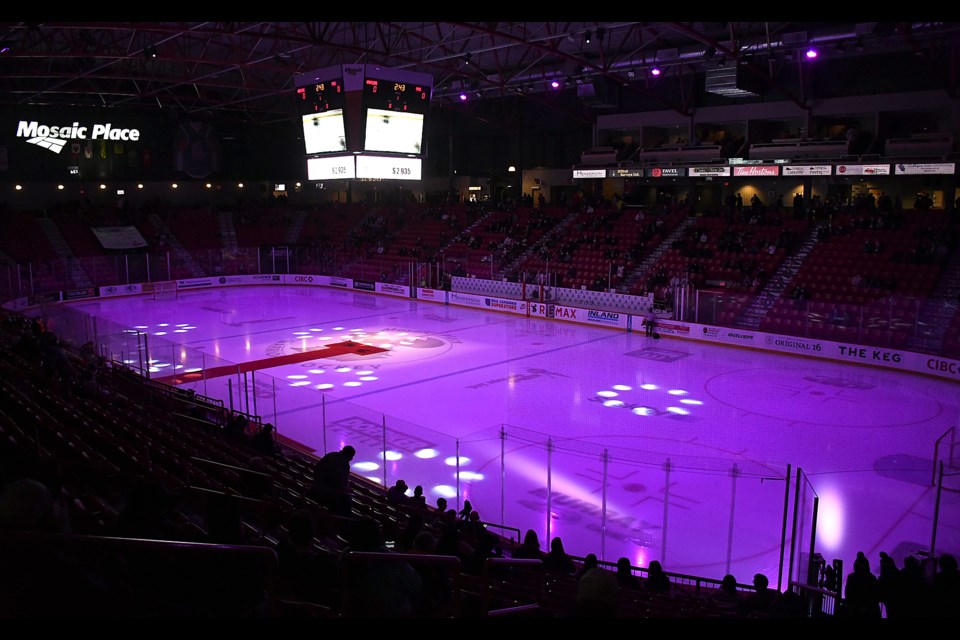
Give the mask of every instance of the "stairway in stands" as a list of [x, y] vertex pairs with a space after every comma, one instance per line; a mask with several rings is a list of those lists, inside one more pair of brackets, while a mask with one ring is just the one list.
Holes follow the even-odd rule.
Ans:
[[691, 215], [686, 217], [683, 221], [646, 256], [639, 263], [618, 288], [627, 291], [632, 291], [635, 283], [648, 280], [652, 274], [653, 268], [664, 254], [671, 248], [676, 241], [682, 238], [687, 229], [696, 222], [697, 218]]
[[954, 251], [943, 268], [934, 290], [924, 298], [918, 311], [917, 322], [917, 329], [907, 344], [907, 348], [922, 352], [937, 353], [942, 350], [947, 329], [960, 307], [960, 253]]
[[56, 252], [57, 256], [67, 265], [72, 283], [76, 288], [92, 287], [94, 283], [85, 271], [52, 218], [46, 217], [37, 218], [37, 223]]
[[225, 251], [233, 253], [237, 250], [238, 245], [236, 229], [234, 223], [234, 214], [230, 211], [220, 211], [218, 215], [219, 221], [219, 229], [222, 242], [222, 246]]
[[285, 233], [284, 242], [287, 244], [296, 244], [300, 243], [301, 233], [308, 216], [307, 212], [303, 210], [295, 212], [289, 225]]
[[[191, 277], [202, 277], [207, 275], [194, 259], [192, 255], [185, 248], [164, 220], [157, 214], [149, 214], [148, 219], [154, 229], [166, 235], [168, 245], [178, 264], [182, 265], [186, 267]], [[172, 279], [177, 275], [171, 274]]]
[[571, 212], [544, 234], [538, 241], [533, 243], [522, 253], [508, 264], [500, 266], [497, 276], [497, 278], [503, 278], [507, 273], [511, 273], [518, 269], [522, 265], [539, 249], [540, 241], [546, 241], [555, 236], [559, 237], [563, 230], [573, 222], [579, 214], [576, 212]]
[[768, 311], [776, 302], [793, 279], [811, 251], [818, 241], [819, 226], [812, 228], [810, 233], [795, 253], [784, 260], [778, 270], [771, 276], [766, 285], [757, 295], [753, 301], [742, 313], [735, 323], [737, 327], [756, 330]]

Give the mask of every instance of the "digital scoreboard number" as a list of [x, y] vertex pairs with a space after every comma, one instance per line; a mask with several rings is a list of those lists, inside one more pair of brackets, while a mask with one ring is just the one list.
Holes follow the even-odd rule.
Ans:
[[324, 112], [335, 109], [343, 109], [345, 102], [345, 98], [342, 81], [338, 79], [315, 82], [309, 85], [298, 87], [296, 93], [299, 112], [302, 115]]
[[392, 111], [407, 112], [425, 114], [428, 110], [430, 99], [430, 87], [412, 82], [366, 78], [364, 82], [364, 104], [368, 107]]
[[364, 128], [363, 147], [364, 151], [422, 156], [425, 118], [429, 108], [430, 90], [427, 85], [409, 81], [389, 80], [368, 77], [364, 79], [363, 90]]

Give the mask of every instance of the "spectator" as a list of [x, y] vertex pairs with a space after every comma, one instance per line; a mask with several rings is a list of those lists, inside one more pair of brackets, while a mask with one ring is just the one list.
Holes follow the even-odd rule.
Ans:
[[409, 487], [403, 479], [398, 479], [393, 486], [388, 489], [386, 493], [386, 502], [391, 505], [396, 506], [402, 506], [408, 504], [409, 497], [405, 494]]
[[515, 549], [512, 554], [512, 558], [527, 559], [538, 559], [543, 560], [545, 555], [541, 550], [537, 533], [532, 529], [528, 529], [525, 534], [522, 544]]
[[582, 574], [578, 581], [576, 598], [575, 617], [591, 617], [612, 618], [616, 616], [619, 594], [619, 588], [617, 580], [614, 574], [599, 567], [594, 567]]
[[352, 490], [350, 484], [350, 478], [351, 470], [350, 463], [356, 453], [354, 447], [347, 445], [340, 450], [329, 452], [322, 457], [315, 466], [312, 493], [315, 498], [321, 505], [340, 515], [349, 516], [352, 511]]
[[852, 618], [881, 618], [880, 601], [880, 589], [877, 577], [871, 572], [869, 562], [863, 552], [858, 552], [854, 564], [854, 569], [847, 577], [845, 585], [845, 596], [843, 602], [844, 616]]
[[937, 617], [946, 617], [955, 618], [960, 616], [960, 573], [958, 573], [958, 564], [954, 555], [944, 553], [937, 559], [938, 569], [932, 580], [932, 586], [934, 613]]
[[779, 591], [769, 588], [769, 580], [763, 573], [758, 573], [754, 575], [753, 582], [754, 592], [746, 596], [743, 601], [743, 606], [741, 610], [745, 615], [756, 617], [771, 617], [778, 607], [781, 595]]
[[654, 560], [649, 563], [647, 572], [647, 576], [644, 582], [644, 587], [649, 591], [660, 593], [666, 593], [670, 591], [671, 585], [669, 578], [663, 570], [660, 561]]
[[549, 573], [554, 573], [568, 575], [575, 573], [575, 568], [572, 559], [565, 552], [562, 541], [560, 537], [554, 537], [551, 542], [551, 548], [544, 558], [544, 570]]
[[617, 567], [616, 576], [620, 589], [639, 590], [642, 586], [638, 578], [633, 572], [633, 568], [628, 557], [620, 557], [617, 562]]

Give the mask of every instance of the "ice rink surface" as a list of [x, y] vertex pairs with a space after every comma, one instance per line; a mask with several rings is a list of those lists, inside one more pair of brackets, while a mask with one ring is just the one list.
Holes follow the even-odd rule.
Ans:
[[[319, 454], [350, 444], [358, 449], [353, 471], [390, 486], [401, 477], [411, 487], [422, 485], [430, 505], [442, 494], [458, 509], [467, 498], [485, 521], [514, 528], [492, 529], [515, 536], [534, 528], [546, 550], [552, 537], [560, 536], [568, 553], [611, 561], [625, 555], [638, 567], [659, 559], [667, 571], [719, 578], [730, 572], [746, 584], [759, 571], [782, 589], [810, 553], [811, 533], [816, 526], [815, 551], [828, 562], [841, 559], [848, 573], [858, 550], [866, 553], [876, 573], [881, 550], [897, 559], [928, 549], [960, 555], [960, 493], [934, 487], [936, 444], [959, 423], [957, 382], [863, 366], [664, 337], [658, 341], [643, 334], [332, 288], [265, 285], [180, 292], [178, 299], [122, 298], [72, 303], [104, 326], [135, 328], [146, 337], [154, 377], [258, 360], [277, 365], [185, 385], [274, 424], [281, 435]], [[368, 355], [327, 346], [348, 341], [383, 349]], [[105, 337], [118, 358], [124, 342]], [[317, 355], [303, 361], [281, 364], [306, 351]]]

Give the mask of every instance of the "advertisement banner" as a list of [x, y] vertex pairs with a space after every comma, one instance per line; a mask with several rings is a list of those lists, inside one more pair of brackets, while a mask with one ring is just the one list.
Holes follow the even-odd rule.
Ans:
[[686, 175], [687, 168], [683, 167], [655, 167], [650, 169], [648, 173], [649, 177], [655, 178], [678, 177], [682, 177]]
[[334, 277], [329, 277], [329, 286], [344, 288], [352, 288], [352, 279], [348, 278]]
[[602, 179], [606, 177], [606, 169], [591, 169], [587, 170], [579, 169], [573, 169], [573, 179], [595, 179], [597, 178]]
[[112, 227], [90, 227], [104, 249], [116, 249], [120, 250], [146, 247], [147, 243], [138, 229], [134, 226], [116, 226]]
[[756, 337], [755, 333], [751, 331], [733, 329], [721, 327], [703, 326], [701, 330], [703, 337], [708, 340], [722, 343], [746, 345], [749, 346], [754, 345]]
[[417, 295], [417, 299], [429, 301], [446, 303], [446, 291], [429, 288], [422, 288], [418, 287], [416, 290]]
[[532, 316], [552, 318], [555, 317], [555, 304], [536, 302], [529, 302], [527, 306], [528, 311], [528, 315]]
[[527, 302], [523, 300], [519, 300], [490, 297], [484, 297], [484, 306], [492, 310], [503, 311], [513, 313], [526, 314], [527, 308]]
[[890, 164], [874, 164], [852, 165], [846, 165], [842, 164], [836, 166], [836, 175], [890, 175]]
[[112, 297], [126, 295], [136, 295], [142, 293], [142, 285], [136, 282], [135, 284], [119, 285], [100, 287], [99, 292], [99, 297]]
[[782, 176], [827, 176], [832, 175], [832, 165], [784, 165], [782, 168]]
[[626, 329], [628, 326], [628, 318], [629, 314], [621, 312], [605, 311], [556, 305], [554, 309], [554, 317], [557, 319], [608, 327]]
[[737, 166], [733, 168], [733, 176], [738, 177], [775, 177], [780, 175], [779, 166], [775, 165], [752, 165], [750, 166]]
[[397, 296], [400, 297], [410, 297], [410, 287], [406, 286], [389, 283], [378, 283], [376, 285], [376, 292], [384, 294]]
[[480, 308], [484, 308], [484, 297], [479, 295], [460, 293], [462, 292], [448, 292], [448, 302], [451, 304]]
[[895, 174], [900, 175], [918, 175], [941, 174], [951, 175], [955, 173], [955, 163], [900, 163], [895, 166]]
[[687, 171], [690, 177], [695, 177], [720, 176], [727, 177], [731, 175], [731, 166], [724, 166], [691, 167]]
[[367, 291], [376, 291], [376, 283], [371, 281], [361, 280], [354, 279], [352, 283], [353, 288], [355, 289]]
[[176, 281], [178, 289], [191, 289], [209, 287], [214, 286], [215, 283], [212, 278], [192, 278], [190, 279], [180, 279]]
[[330, 283], [330, 276], [295, 274], [288, 274], [282, 276], [284, 284], [306, 285], [315, 286], [328, 286]]
[[[691, 337], [691, 326], [685, 323], [657, 318], [655, 322], [655, 329], [657, 333], [682, 337]], [[641, 327], [644, 319], [644, 316], [635, 316], [631, 324], [636, 327]]]
[[82, 288], [63, 291], [62, 296], [63, 301], [67, 301], [97, 297], [97, 287], [85, 287], [87, 288]]
[[283, 276], [279, 274], [258, 274], [256, 275], [246, 276], [251, 284], [280, 284], [284, 282]]

